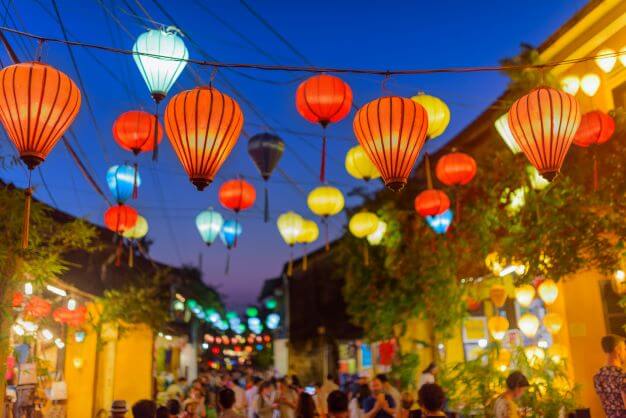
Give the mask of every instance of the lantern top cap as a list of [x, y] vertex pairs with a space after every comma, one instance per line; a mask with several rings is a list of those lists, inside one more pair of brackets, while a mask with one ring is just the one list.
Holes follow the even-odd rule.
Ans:
[[170, 26], [163, 26], [160, 30], [164, 33], [168, 35], [177, 35], [183, 37], [184, 33], [177, 27], [173, 25], [168, 25]]

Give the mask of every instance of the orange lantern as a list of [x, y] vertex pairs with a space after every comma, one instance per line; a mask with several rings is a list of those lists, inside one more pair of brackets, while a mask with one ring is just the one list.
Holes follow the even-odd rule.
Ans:
[[217, 172], [231, 152], [237, 141], [243, 125], [243, 114], [237, 102], [227, 95], [212, 87], [198, 87], [191, 90], [184, 91], [174, 96], [167, 105], [164, 117], [167, 135], [180, 161], [192, 182], [198, 190], [202, 190], [212, 182]]
[[[588, 147], [594, 145], [598, 145], [607, 142], [611, 137], [615, 130], [615, 120], [608, 114], [598, 110], [594, 110], [583, 114], [581, 120], [580, 125], [573, 139], [574, 144], [583, 147]], [[593, 152], [593, 184], [594, 190], [598, 190], [598, 167], [596, 154]]]
[[120, 235], [134, 227], [138, 218], [138, 214], [135, 209], [127, 205], [117, 205], [109, 208], [104, 215], [104, 221], [106, 226], [112, 231]]
[[509, 328], [509, 321], [505, 317], [499, 316], [492, 316], [488, 321], [488, 329], [490, 333], [495, 340], [500, 341], [504, 339]]
[[326, 142], [327, 142], [325, 130], [328, 124], [340, 121], [347, 116], [352, 105], [352, 93], [351, 89], [347, 83], [337, 77], [325, 74], [321, 74], [310, 77], [300, 84], [296, 92], [296, 107], [301, 116], [312, 123], [320, 124], [324, 130], [322, 148], [322, 156], [320, 174], [320, 181], [325, 182], [326, 148]]
[[34, 318], [42, 318], [46, 316], [50, 313], [51, 309], [51, 304], [46, 300], [40, 297], [36, 296], [31, 296], [25, 308], [26, 314]]
[[[28, 62], [7, 66], [0, 71], [0, 120], [9, 138], [19, 153], [21, 159], [31, 171], [44, 160], [74, 120], [80, 108], [81, 94], [78, 88], [66, 74], [50, 66], [37, 62]], [[26, 190], [26, 197], [22, 243], [23, 249], [28, 246], [30, 207], [32, 192], [29, 173], [29, 184]]]
[[23, 293], [19, 292], [15, 292], [13, 293], [12, 302], [12, 307], [15, 308], [19, 308], [24, 302], [24, 297]]
[[489, 295], [492, 302], [496, 308], [501, 308], [505, 304], [507, 297], [506, 290], [504, 286], [499, 284], [494, 284], [489, 291]]
[[443, 191], [432, 189], [423, 191], [415, 198], [414, 205], [415, 209], [422, 217], [439, 215], [447, 210], [450, 205], [450, 201], [447, 195]]
[[578, 128], [581, 118], [579, 105], [574, 96], [556, 89], [547, 87], [539, 87], [516, 101], [512, 106], [508, 114], [511, 131], [517, 143], [531, 163], [543, 177], [550, 181], [558, 174]]
[[137, 156], [140, 152], [153, 151], [155, 138], [158, 143], [162, 142], [163, 130], [156, 116], [144, 111], [134, 110], [121, 114], [115, 121], [112, 129], [114, 138], [120, 147], [124, 149], [132, 152]]
[[452, 152], [441, 157], [438, 161], [436, 167], [436, 175], [439, 180], [447, 186], [456, 186], [468, 184], [474, 177], [477, 170], [477, 166], [475, 160], [470, 156], [464, 153], [458, 152]]
[[359, 142], [372, 162], [376, 165], [387, 187], [395, 191], [401, 190], [406, 184], [411, 171], [424, 144], [428, 128], [428, 116], [426, 111], [421, 105], [410, 99], [394, 96], [390, 96], [374, 100], [366, 104], [356, 113], [353, 123], [353, 130]]
[[220, 188], [218, 197], [221, 204], [226, 208], [232, 210], [236, 213], [249, 208], [254, 204], [256, 197], [256, 192], [253, 186], [249, 183], [242, 179], [235, 179], [224, 182]]
[[87, 319], [87, 311], [86, 306], [82, 305], [75, 309], [71, 310], [64, 306], [58, 308], [54, 310], [53, 315], [53, 319], [58, 322], [62, 323], [75, 328], [79, 327], [85, 323]]

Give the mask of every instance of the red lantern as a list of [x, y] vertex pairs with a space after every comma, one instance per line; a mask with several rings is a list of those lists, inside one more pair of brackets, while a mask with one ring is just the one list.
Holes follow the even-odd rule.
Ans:
[[184, 91], [174, 96], [168, 104], [165, 113], [165, 128], [169, 139], [183, 167], [189, 176], [191, 182], [201, 191], [210, 184], [232, 150], [237, 141], [243, 125], [243, 114], [237, 102], [227, 95], [211, 87], [199, 87], [191, 90]]
[[51, 304], [46, 300], [40, 297], [36, 296], [31, 296], [25, 308], [25, 313], [30, 316], [34, 318], [42, 318], [46, 316], [50, 313], [51, 309]]
[[249, 208], [254, 204], [256, 197], [256, 192], [253, 186], [249, 183], [242, 179], [233, 179], [225, 182], [219, 189], [219, 200], [222, 205], [223, 206], [237, 213], [241, 211]]
[[141, 152], [151, 151], [154, 147], [155, 137], [155, 126], [157, 131], [156, 136], [157, 143], [162, 142], [163, 130], [156, 116], [144, 111], [133, 110], [121, 114], [115, 121], [112, 128], [115, 141], [124, 149], [133, 152], [136, 156]]
[[582, 115], [580, 124], [573, 139], [573, 143], [582, 147], [587, 147], [604, 143], [610, 139], [615, 130], [615, 121], [610, 115], [598, 110], [593, 110]]
[[438, 161], [436, 167], [436, 177], [444, 184], [450, 186], [467, 185], [474, 177], [477, 170], [477, 166], [475, 160], [470, 156], [466, 154], [458, 152], [452, 152], [441, 157]]
[[543, 177], [550, 181], [558, 174], [578, 128], [581, 118], [579, 105], [574, 96], [557, 89], [546, 87], [541, 87], [536, 89], [514, 102], [508, 114], [509, 125], [514, 138], [530, 162], [539, 172]]
[[406, 184], [409, 175], [425, 142], [428, 125], [428, 116], [426, 111], [421, 105], [410, 99], [394, 96], [377, 99], [366, 104], [356, 113], [353, 123], [353, 130], [360, 144], [370, 159], [378, 169], [387, 187], [395, 191], [401, 190]]
[[109, 208], [104, 215], [104, 221], [106, 226], [112, 231], [120, 235], [134, 227], [138, 218], [138, 214], [135, 209], [127, 205], [117, 205]]
[[320, 74], [309, 78], [300, 84], [296, 93], [296, 107], [301, 116], [312, 123], [320, 124], [324, 129], [322, 149], [322, 158], [320, 174], [320, 180], [325, 182], [326, 146], [326, 139], [325, 128], [330, 123], [338, 122], [348, 115], [352, 105], [352, 92], [348, 84], [339, 78], [334, 76], [324, 74]]
[[423, 190], [415, 199], [414, 204], [415, 209], [422, 217], [439, 215], [447, 210], [450, 206], [450, 201], [447, 195], [442, 191], [434, 189]]
[[19, 292], [15, 292], [13, 293], [12, 302], [12, 306], [13, 308], [17, 308], [21, 307], [24, 302], [24, 297], [23, 293]]
[[87, 308], [83, 305], [71, 310], [66, 307], [59, 307], [53, 311], [53, 319], [58, 322], [76, 328], [82, 326], [86, 322], [87, 318]]

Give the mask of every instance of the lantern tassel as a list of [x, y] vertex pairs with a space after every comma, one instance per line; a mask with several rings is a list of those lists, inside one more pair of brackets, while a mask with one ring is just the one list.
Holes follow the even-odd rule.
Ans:
[[159, 101], [156, 101], [155, 122], [154, 126], [153, 149], [152, 160], [157, 162], [158, 158], [158, 129], [159, 107]]
[[25, 191], [25, 201], [24, 214], [22, 236], [22, 249], [28, 248], [29, 240], [30, 218], [31, 207], [32, 195], [32, 189], [30, 185], [30, 178], [29, 181], [29, 187]]
[[292, 277], [293, 273], [293, 246], [290, 246], [290, 257], [288, 265], [287, 274], [288, 277]]
[[225, 275], [229, 275], [230, 267], [230, 250], [228, 250], [227, 253], [226, 263], [225, 270]]
[[598, 166], [597, 158], [595, 150], [594, 149], [593, 156], [593, 191], [596, 192], [598, 191], [599, 187]]
[[430, 164], [430, 160], [429, 153], [425, 153], [425, 172], [427, 184], [427, 189], [432, 189], [433, 187], [431, 172]]
[[269, 222], [269, 197], [268, 192], [267, 183], [265, 183], [264, 190], [264, 222], [267, 223]]
[[308, 269], [308, 255], [306, 251], [306, 247], [305, 246], [305, 251], [304, 253], [302, 265], [302, 269], [303, 271], [307, 271]]
[[321, 164], [320, 171], [320, 180], [323, 184], [326, 180], [325, 172], [326, 168], [326, 159], [327, 145], [326, 130], [325, 126], [323, 129], [322, 148]]
[[128, 264], [130, 268], [133, 268], [134, 266], [134, 254], [133, 245], [133, 241], [131, 241], [129, 245], [129, 255]]
[[134, 166], [134, 177], [133, 186], [132, 199], [135, 200], [138, 198], [138, 165], [136, 161], [133, 166]]
[[328, 252], [330, 251], [329, 236], [329, 232], [328, 221], [327, 217], [324, 217], [323, 220], [325, 227], [325, 251]]
[[364, 265], [367, 267], [368, 265], [369, 267], [369, 256], [368, 245], [366, 241], [364, 241], [363, 246]]
[[115, 265], [116, 267], [120, 267], [121, 265], [121, 258], [123, 250], [123, 241], [121, 237], [118, 238], [118, 243], [116, 251], [116, 258]]

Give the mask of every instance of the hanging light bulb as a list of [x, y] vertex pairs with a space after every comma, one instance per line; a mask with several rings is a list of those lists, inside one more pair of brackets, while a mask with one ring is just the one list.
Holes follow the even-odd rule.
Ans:
[[580, 78], [574, 75], [570, 75], [565, 77], [560, 81], [561, 89], [566, 92], [574, 96], [576, 95], [580, 88], [580, 82], [581, 84]]
[[616, 64], [617, 60], [616, 51], [609, 48], [605, 48], [601, 50], [596, 54], [595, 62], [600, 69], [605, 73], [611, 72]]
[[588, 73], [582, 77], [580, 84], [582, 90], [587, 96], [592, 97], [596, 94], [600, 86], [601, 82], [600, 78], [597, 74], [593, 73]]

